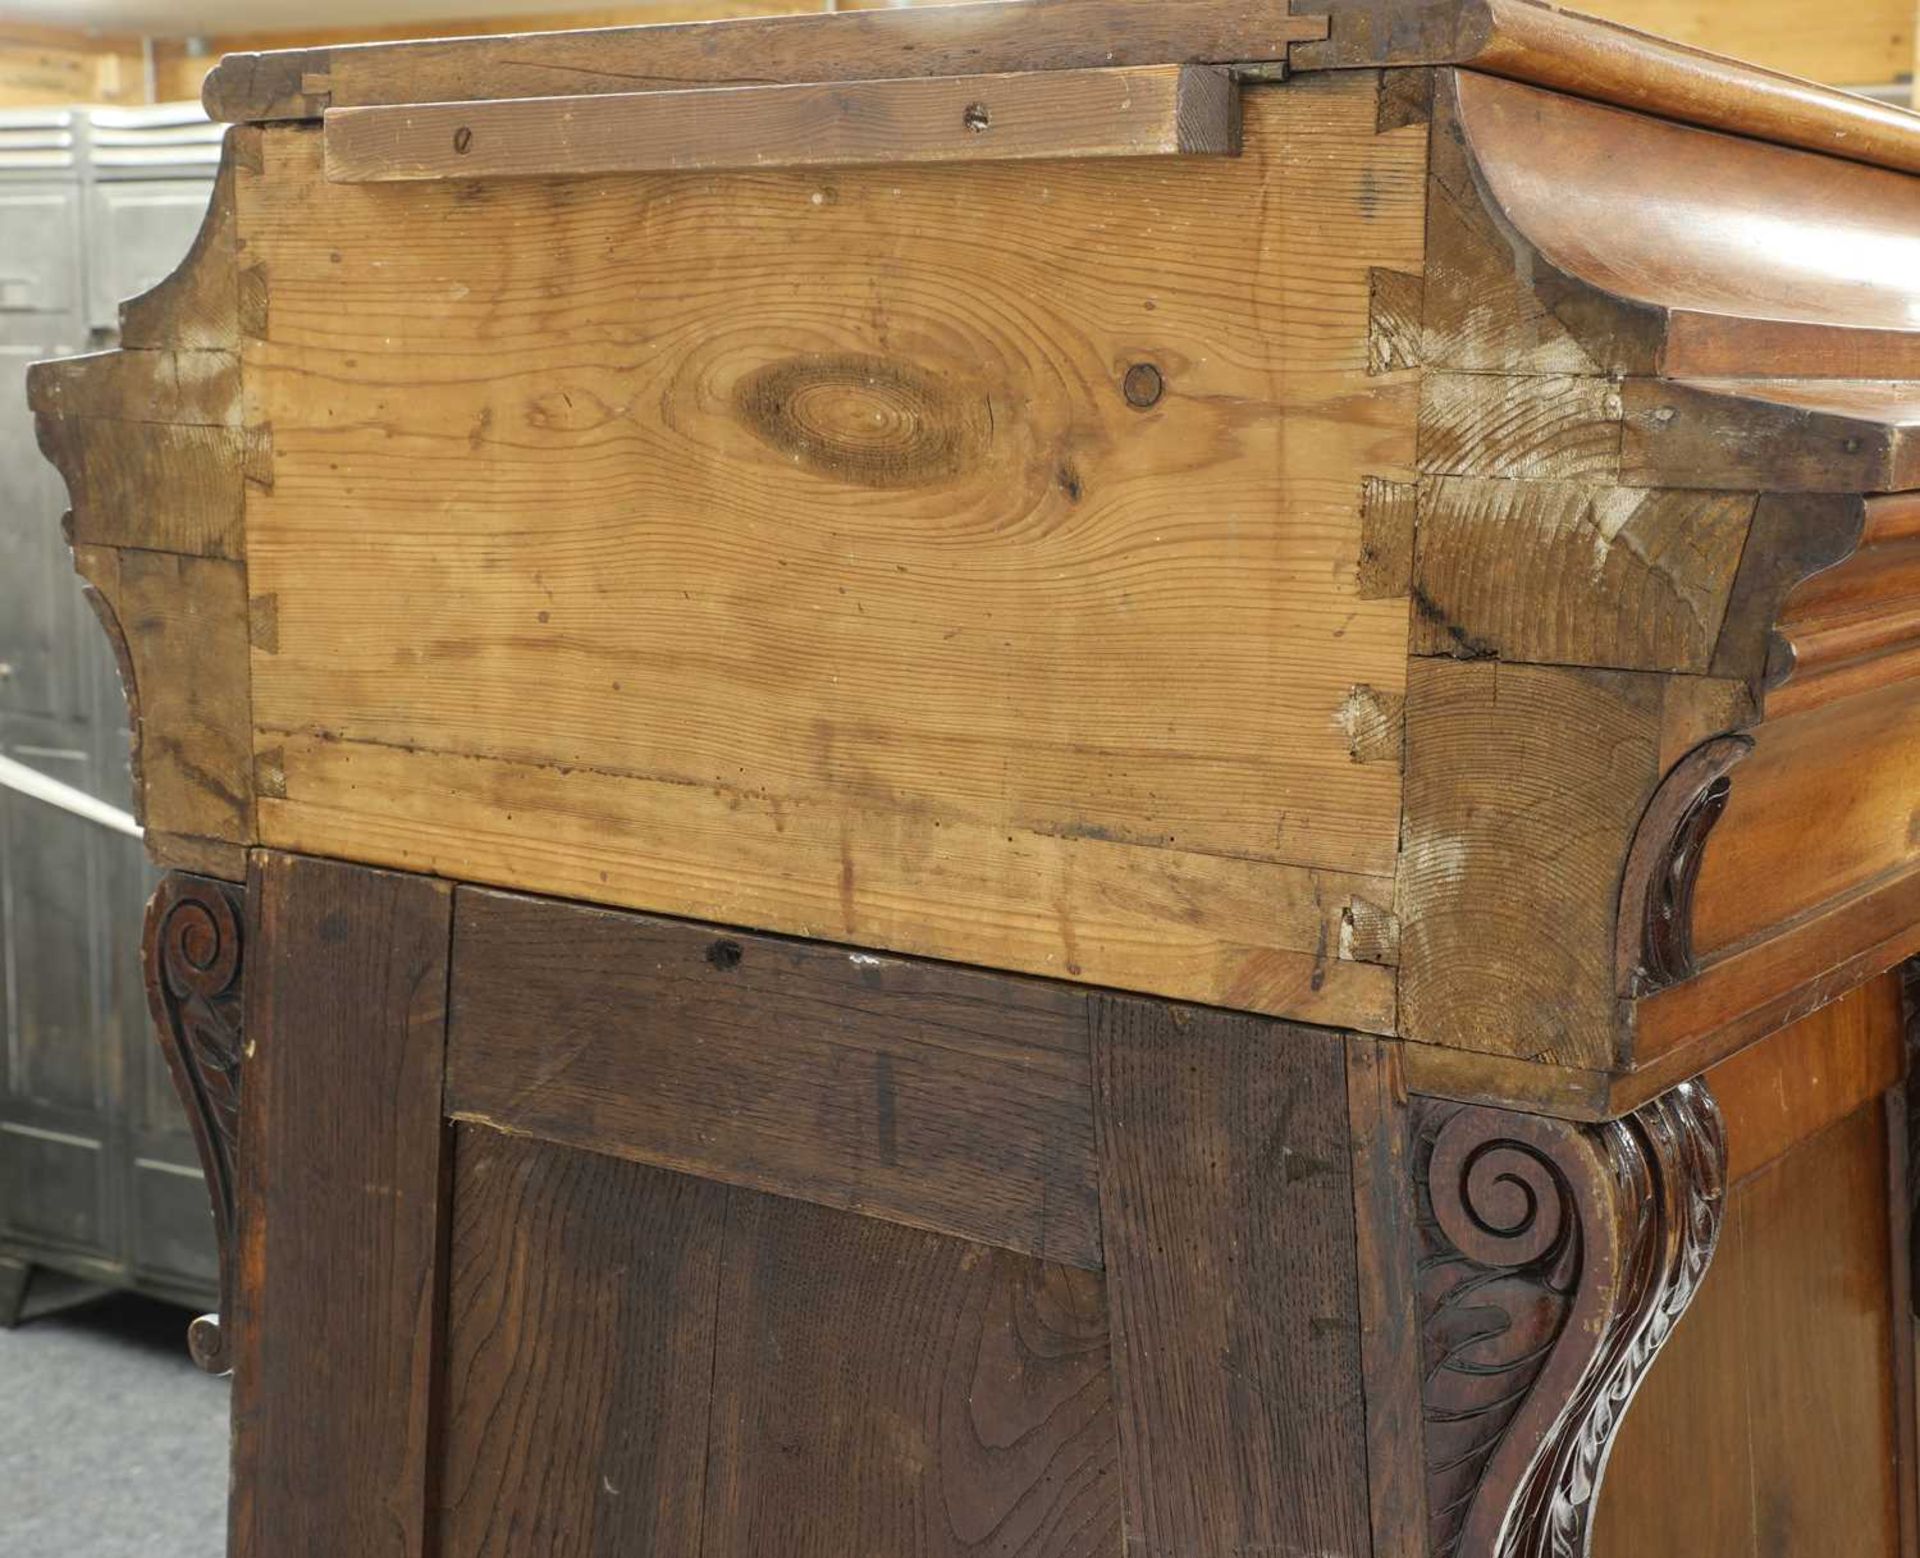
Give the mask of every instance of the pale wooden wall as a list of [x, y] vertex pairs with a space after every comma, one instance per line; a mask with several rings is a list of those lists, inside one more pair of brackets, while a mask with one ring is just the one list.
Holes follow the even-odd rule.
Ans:
[[1824, 5], [1808, 4], [1808, 0], [1573, 0], [1569, 7], [1758, 63], [1836, 85], [1877, 85], [1911, 73], [1916, 58], [1916, 0], [1840, 0]]

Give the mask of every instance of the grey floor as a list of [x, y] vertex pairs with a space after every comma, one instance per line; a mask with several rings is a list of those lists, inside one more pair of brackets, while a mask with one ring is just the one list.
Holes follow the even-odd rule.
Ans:
[[201, 1374], [186, 1356], [184, 1310], [124, 1294], [87, 1298], [89, 1291], [41, 1271], [20, 1326], [0, 1333], [0, 1550], [10, 1558], [220, 1558], [224, 1551], [228, 1402], [228, 1382]]

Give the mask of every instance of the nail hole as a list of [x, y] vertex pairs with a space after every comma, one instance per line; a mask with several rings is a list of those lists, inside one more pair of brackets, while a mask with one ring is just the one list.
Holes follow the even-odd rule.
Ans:
[[990, 113], [985, 103], [975, 102], [967, 105], [963, 112], [963, 125], [969, 132], [978, 133], [986, 131], [990, 126]]
[[472, 140], [472, 132], [470, 128], [462, 126], [455, 131], [453, 140], [454, 150], [459, 154], [464, 154], [469, 151]]
[[711, 944], [706, 953], [706, 959], [712, 966], [722, 971], [729, 971], [737, 967], [744, 957], [743, 949], [739, 943], [729, 940], [720, 940]]
[[1126, 372], [1123, 383], [1123, 393], [1129, 404], [1140, 409], [1151, 407], [1161, 398], [1164, 388], [1164, 380], [1158, 368], [1150, 362], [1133, 364]]

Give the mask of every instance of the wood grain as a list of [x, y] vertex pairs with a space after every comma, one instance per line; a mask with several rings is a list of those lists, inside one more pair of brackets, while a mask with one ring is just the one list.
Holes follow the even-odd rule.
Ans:
[[202, 97], [211, 118], [236, 121], [310, 118], [326, 109], [385, 103], [428, 103], [677, 89], [688, 85], [842, 81], [1161, 64], [1284, 61], [1290, 42], [1326, 36], [1327, 21], [1256, 0], [1167, 0], [1148, 8], [1117, 0], [1032, 0], [1009, 13], [989, 3], [910, 9], [855, 9], [839, 14], [770, 17], [475, 39], [451, 39], [229, 56], [207, 79]]
[[1085, 994], [1057, 985], [500, 894], [461, 890], [457, 904], [447, 1089], [449, 1112], [499, 1128], [955, 1234], [1096, 1270], [1101, 1263]]
[[1407, 827], [1400, 887], [1403, 1032], [1418, 1041], [1591, 1067], [1610, 1066], [1615, 1050], [1614, 898], [1629, 840], [1657, 780], [1663, 689], [1656, 676], [1553, 666], [1414, 660], [1409, 685]]
[[325, 175], [334, 182], [357, 182], [939, 162], [1233, 154], [1239, 149], [1239, 88], [1224, 71], [1209, 66], [1171, 66], [927, 78], [882, 82], [725, 87], [580, 97], [330, 110], [325, 117]]
[[1859, 1112], [1898, 1084], [1907, 1068], [1899, 976], [1889, 972], [1714, 1067], [1706, 1077], [1727, 1121], [1729, 1182], [1738, 1184], [1765, 1169], [1823, 1130]]
[[585, 1558], [616, 1551], [639, 1558], [676, 1558], [699, 1551], [717, 1296], [727, 1194], [723, 1187], [595, 1155], [464, 1126], [456, 1132], [446, 1337], [447, 1406], [437, 1522], [440, 1558], [516, 1558], [531, 1551], [549, 1558]]
[[445, 1157], [441, 1102], [451, 891], [441, 883], [267, 852], [258, 856], [249, 886], [247, 1056], [239, 1161], [232, 1551], [246, 1558], [421, 1558], [428, 1547], [433, 1379], [439, 1332]]
[[1423, 486], [1415, 570], [1414, 654], [1496, 655], [1502, 660], [1706, 674], [1710, 667], [1755, 507], [1751, 495], [1583, 486], [1564, 482], [1440, 478]]
[[1399, 1045], [1353, 1041], [1346, 1045], [1348, 1114], [1352, 1144], [1355, 1246], [1373, 1558], [1430, 1558], [1421, 1384], [1422, 1348], [1417, 1306], [1415, 1215], [1407, 1090]]
[[711, 1444], [701, 1551], [710, 1558], [752, 1558], [773, 1551], [799, 1558], [841, 1558], [851, 1553], [964, 1558], [1013, 1553], [1038, 1558], [1104, 1558], [1120, 1547], [1120, 1503], [1103, 1284], [1096, 1275], [836, 1211], [737, 1191], [731, 1195], [715, 1354]]
[[94, 592], [95, 606], [115, 643], [134, 730], [133, 765], [140, 812], [147, 827], [162, 833], [244, 847], [254, 839], [246, 569], [243, 562], [129, 548], [82, 545], [75, 548], [75, 567]]
[[1901, 1552], [1894, 1466], [1894, 1325], [1911, 1323], [1887, 1312], [1889, 1286], [1884, 1123], [1877, 1100], [1732, 1192], [1723, 1243], [1692, 1312], [1683, 1320], [1620, 1432], [1595, 1531], [1595, 1558], [1772, 1558], [1775, 1554], [1892, 1558]]
[[[1385, 903], [1399, 824], [1396, 766], [1352, 763], [1337, 715], [1356, 682], [1397, 694], [1405, 674], [1403, 609], [1359, 592], [1363, 473], [1404, 474], [1413, 450], [1411, 376], [1368, 374], [1369, 271], [1418, 268], [1423, 129], [1374, 134], [1378, 82], [1346, 75], [1252, 94], [1242, 158], [1022, 170], [966, 167], [463, 184], [327, 185], [312, 132], [267, 134], [267, 177], [242, 184], [243, 235], [270, 280], [269, 338], [246, 349], [249, 419], [273, 423], [275, 484], [247, 493], [252, 593], [276, 603], [274, 645], [255, 648], [256, 749], [277, 773], [263, 828], [275, 843], [479, 880], [1376, 1028], [1391, 1023], [1391, 974], [1338, 957], [1340, 910], [1354, 897]], [[1123, 388], [1138, 363], [1156, 364], [1162, 393], [1143, 408]], [[649, 242], [620, 243], [639, 198]], [[541, 239], [502, 247], [502, 222]]]
[[1364, 1408], [1345, 1054], [1340, 1038], [1239, 1016], [1101, 996], [1093, 1014], [1103, 1218], [1114, 1331], [1113, 1357], [1127, 1504], [1126, 1550], [1154, 1558], [1216, 1552], [1364, 1552], [1370, 1542], [1367, 1420]]

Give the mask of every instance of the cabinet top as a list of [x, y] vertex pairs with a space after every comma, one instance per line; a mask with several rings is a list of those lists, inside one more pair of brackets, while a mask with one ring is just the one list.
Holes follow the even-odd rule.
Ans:
[[228, 55], [205, 83], [205, 107], [215, 121], [256, 122], [317, 118], [330, 108], [637, 92], [725, 84], [753, 85], [1181, 63], [1225, 64], [1258, 73], [1455, 64], [1692, 123], [1912, 172], [1920, 170], [1920, 115], [1531, 0], [1112, 0], [990, 0], [981, 3], [320, 48]]

